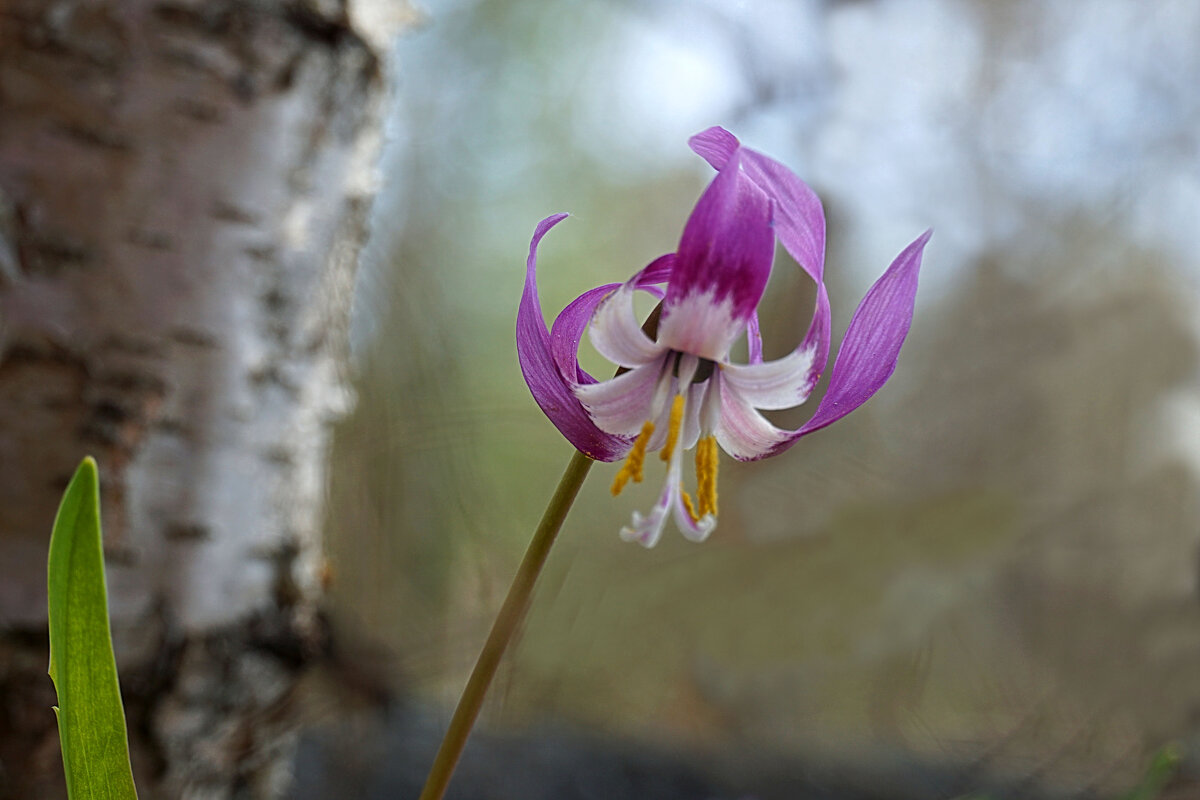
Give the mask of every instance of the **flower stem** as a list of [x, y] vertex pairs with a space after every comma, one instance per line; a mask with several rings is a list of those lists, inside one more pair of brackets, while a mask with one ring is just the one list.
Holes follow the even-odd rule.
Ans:
[[554, 541], [593, 463], [592, 459], [577, 451], [569, 463], [527, 549], [492, 628], [469, 678], [429, 772], [420, 800], [439, 800], [443, 797], [505, 650], [524, 617], [531, 601], [532, 591]]

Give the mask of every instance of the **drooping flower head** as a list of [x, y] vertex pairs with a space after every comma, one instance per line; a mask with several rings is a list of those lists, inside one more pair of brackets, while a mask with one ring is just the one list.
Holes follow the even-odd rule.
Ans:
[[[827, 391], [809, 421], [795, 431], [777, 428], [759, 412], [796, 407], [806, 400], [825, 369], [830, 349], [830, 303], [823, 280], [825, 233], [821, 201], [807, 185], [782, 164], [743, 146], [727, 131], [715, 126], [691, 138], [689, 144], [718, 171], [686, 222], [677, 251], [657, 258], [623, 284], [604, 284], [577, 297], [546, 330], [536, 286], [536, 252], [542, 237], [568, 215], [556, 214], [538, 224], [531, 243], [524, 291], [517, 319], [517, 349], [522, 372], [537, 403], [565, 437], [584, 454], [599, 461], [626, 459], [612, 486], [614, 496], [630, 481], [642, 481], [647, 453], [657, 451], [667, 467], [664, 488], [648, 514], [635, 513], [621, 536], [653, 547], [670, 515], [686, 538], [703, 541], [716, 526], [718, 447], [740, 462], [780, 454], [803, 436], [840, 419], [870, 398], [890, 377], [911, 323], [922, 253], [931, 231], [926, 231], [904, 250], [866, 294], [852, 318], [838, 354]], [[808, 331], [796, 349], [783, 358], [764, 362], [756, 310], [771, 271], [776, 237], [816, 284], [816, 305]], [[578, 351], [585, 329], [597, 351], [621, 369], [617, 377], [599, 382], [578, 365]], [[634, 313], [635, 292], [645, 291], [662, 301], [656, 337], [646, 334]], [[683, 452], [695, 449], [696, 496], [683, 489]], [[730, 349], [743, 333], [748, 336], [749, 364], [730, 363]]]

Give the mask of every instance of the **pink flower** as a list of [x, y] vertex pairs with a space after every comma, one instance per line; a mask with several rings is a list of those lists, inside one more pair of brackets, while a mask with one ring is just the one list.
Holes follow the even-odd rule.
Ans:
[[[742, 146], [732, 134], [716, 126], [692, 137], [689, 145], [718, 171], [686, 222], [677, 252], [658, 258], [623, 284], [607, 284], [585, 292], [563, 310], [547, 331], [536, 288], [536, 248], [544, 235], [568, 215], [558, 214], [539, 222], [531, 244], [525, 286], [517, 317], [517, 349], [522, 372], [537, 403], [565, 437], [584, 454], [601, 462], [627, 458], [612, 487], [616, 495], [628, 480], [641, 481], [646, 452], [658, 451], [668, 470], [662, 494], [646, 516], [636, 512], [621, 536], [653, 547], [669, 515], [686, 538], [701, 542], [716, 526], [717, 447], [744, 462], [782, 453], [801, 437], [839, 420], [869, 399], [890, 378], [911, 323], [922, 253], [932, 231], [926, 231], [904, 250], [866, 294], [854, 314], [835, 361], [828, 389], [810, 420], [795, 431], [777, 428], [759, 412], [798, 406], [806, 400], [825, 369], [830, 349], [830, 304], [824, 284], [824, 217], [820, 200], [806, 184], [779, 162]], [[771, 272], [776, 237], [817, 285], [817, 303], [808, 331], [793, 353], [777, 360], [763, 362], [756, 310]], [[580, 368], [576, 354], [585, 329], [600, 353], [627, 372], [600, 382]], [[634, 293], [642, 289], [663, 301], [656, 339], [645, 335], [633, 311]], [[683, 488], [682, 452], [696, 449], [696, 500]], [[749, 364], [729, 362], [730, 348], [744, 331], [749, 336]]]

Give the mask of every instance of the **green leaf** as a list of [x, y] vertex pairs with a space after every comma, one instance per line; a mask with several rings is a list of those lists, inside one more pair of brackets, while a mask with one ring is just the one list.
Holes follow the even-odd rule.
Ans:
[[129, 758], [126, 728], [110, 634], [101, 536], [98, 476], [95, 460], [87, 456], [79, 466], [65, 492], [56, 517], [51, 538], [48, 565], [50, 656], [49, 673], [58, 694], [57, 716], [68, 795], [71, 800], [127, 800], [136, 797]]
[[1122, 796], [1121, 800], [1154, 800], [1158, 798], [1173, 778], [1179, 766], [1181, 759], [1179, 748], [1173, 744], [1167, 744], [1156, 753], [1141, 782], [1128, 793]]

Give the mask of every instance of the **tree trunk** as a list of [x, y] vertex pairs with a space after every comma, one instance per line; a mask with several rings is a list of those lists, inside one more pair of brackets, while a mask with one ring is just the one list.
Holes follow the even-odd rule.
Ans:
[[296, 679], [322, 649], [320, 523], [328, 422], [346, 409], [349, 396], [340, 369], [356, 254], [364, 234], [381, 83], [375, 48], [358, 33], [362, 8], [344, 0], [57, 0], [0, 0], [0, 798], [63, 797], [45, 634], [45, 561], [50, 527], [61, 490], [80, 458], [90, 452], [99, 460], [111, 608], [138, 785], [142, 797], [276, 797], [286, 784]]

